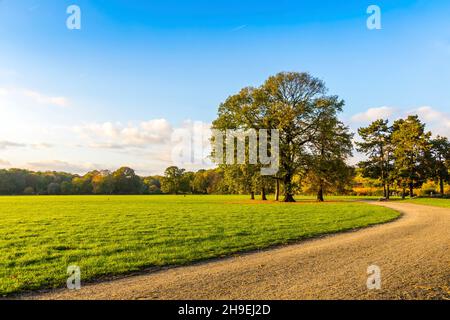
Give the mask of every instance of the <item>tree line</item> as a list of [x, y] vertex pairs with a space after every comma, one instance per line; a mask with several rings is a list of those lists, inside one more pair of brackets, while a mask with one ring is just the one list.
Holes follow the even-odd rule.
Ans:
[[82, 175], [60, 172], [49, 171], [45, 172], [36, 172], [20, 169], [0, 169], [0, 195], [118, 195], [161, 194], [239, 194], [245, 191], [228, 177], [221, 168], [206, 170], [202, 169], [195, 172], [190, 171], [174, 166], [166, 168], [163, 176], [158, 175], [141, 177], [137, 175], [132, 168], [124, 167], [112, 172], [108, 170], [95, 170]]
[[88, 172], [84, 176], [62, 172], [35, 172], [27, 170], [18, 169], [0, 170], [0, 194], [5, 195], [67, 195], [112, 194], [153, 194], [161, 193], [160, 179], [157, 177], [138, 177], [133, 169], [127, 167], [123, 167], [113, 172], [106, 170]]

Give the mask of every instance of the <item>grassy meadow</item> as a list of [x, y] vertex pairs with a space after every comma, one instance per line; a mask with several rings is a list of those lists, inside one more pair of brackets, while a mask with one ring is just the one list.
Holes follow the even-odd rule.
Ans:
[[66, 270], [69, 265], [79, 265], [83, 282], [107, 276], [121, 274], [155, 266], [180, 265], [211, 258], [227, 256], [234, 253], [263, 248], [329, 233], [367, 226], [388, 221], [398, 217], [398, 213], [386, 208], [350, 201], [336, 201], [335, 197], [329, 202], [320, 204], [305, 198], [294, 204], [252, 202], [241, 196], [50, 196], [0, 197], [0, 295], [6, 295], [23, 291], [64, 286], [67, 278]]

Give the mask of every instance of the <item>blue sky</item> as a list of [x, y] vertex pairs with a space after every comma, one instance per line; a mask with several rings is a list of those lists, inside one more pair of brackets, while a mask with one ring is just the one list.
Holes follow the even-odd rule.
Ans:
[[[19, 166], [38, 170], [57, 169], [80, 172], [99, 167], [113, 168], [122, 165], [134, 166], [141, 174], [161, 172], [170, 163], [169, 136], [176, 130], [190, 127], [190, 120], [208, 123], [214, 119], [220, 102], [244, 86], [261, 84], [267, 77], [280, 71], [306, 71], [325, 80], [332, 94], [337, 94], [347, 102], [342, 119], [354, 129], [379, 116], [397, 117], [410, 113], [419, 113], [434, 131], [447, 136], [450, 132], [450, 19], [450, 2], [446, 0], [348, 1], [282, 1], [162, 1], [74, 0], [70, 1], [0, 0], [0, 167]], [[82, 30], [67, 30], [66, 25], [66, 8], [72, 4], [79, 5], [82, 15]], [[367, 30], [367, 7], [373, 3], [381, 8], [382, 30]]]

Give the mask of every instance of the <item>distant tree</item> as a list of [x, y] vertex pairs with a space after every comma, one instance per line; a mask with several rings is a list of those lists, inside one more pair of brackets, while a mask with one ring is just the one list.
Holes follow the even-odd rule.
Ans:
[[261, 175], [259, 170], [260, 170], [258, 166], [257, 166], [254, 171], [253, 175], [252, 176], [252, 183], [253, 189], [255, 192], [259, 192], [261, 195], [261, 200], [263, 201], [267, 201], [267, 195], [269, 191], [270, 187], [270, 183], [273, 179], [269, 177]]
[[101, 170], [103, 171], [95, 172], [95, 173], [92, 177], [91, 184], [92, 182], [93, 192], [95, 194], [112, 194], [114, 191], [115, 186], [114, 183], [114, 179], [110, 171], [106, 170]]
[[414, 197], [414, 187], [420, 187], [426, 178], [428, 168], [425, 167], [426, 161], [426, 155], [430, 148], [430, 141], [431, 133], [425, 131], [425, 126], [420, 120], [417, 115], [414, 116], [410, 116], [406, 119], [401, 119], [396, 121], [393, 126], [392, 139], [392, 143], [394, 147], [394, 151], [396, 176], [402, 181], [403, 189], [408, 185], [410, 197]]
[[161, 189], [164, 193], [173, 194], [177, 194], [181, 192], [182, 190], [183, 185], [184, 181], [184, 175], [185, 169], [181, 169], [175, 166], [170, 166], [172, 167], [168, 167], [165, 171], [164, 176], [161, 182]]
[[436, 138], [431, 140], [430, 144], [429, 157], [429, 162], [428, 160], [431, 176], [431, 178], [438, 182], [439, 186], [440, 193], [442, 196], [445, 192], [444, 183], [450, 181], [450, 169], [449, 165], [450, 161], [450, 143], [446, 137], [437, 136]]
[[91, 194], [93, 189], [91, 181], [92, 177], [92, 174], [87, 174], [81, 177], [74, 177], [72, 181], [72, 186], [74, 194], [86, 195]]
[[376, 178], [376, 179], [364, 176], [361, 168], [357, 168], [355, 171], [354, 176], [352, 183], [353, 183], [352, 189], [356, 196], [380, 196], [384, 194], [383, 189], [382, 183], [381, 183], [380, 179]]
[[199, 170], [194, 174], [194, 178], [192, 182], [192, 188], [195, 194], [196, 193], [203, 194], [207, 194], [208, 192], [209, 182], [210, 184], [208, 174], [206, 170]]
[[139, 194], [142, 189], [141, 184], [141, 179], [136, 174], [134, 170], [128, 167], [123, 167], [113, 172], [112, 176], [114, 183], [114, 192], [117, 194]]
[[23, 192], [24, 195], [34, 195], [35, 193], [34, 189], [32, 189], [34, 188], [29, 186], [25, 188]]
[[61, 190], [61, 194], [65, 195], [69, 195], [73, 194], [73, 188], [72, 183], [67, 181], [63, 181], [60, 186]]
[[160, 194], [162, 193], [161, 188], [161, 177], [157, 176], [149, 176], [151, 177], [147, 177], [143, 178], [142, 183], [144, 187], [145, 185], [145, 189], [144, 193], [149, 194]]
[[6, 170], [0, 170], [0, 194], [4, 195], [13, 194], [13, 182], [11, 177], [8, 171]]
[[[302, 192], [306, 194], [315, 194], [318, 201], [323, 201], [324, 195], [329, 194], [344, 195], [353, 193], [353, 188], [356, 183], [356, 173], [354, 168], [337, 159], [334, 163], [330, 163], [330, 166], [325, 171], [330, 171], [330, 176], [324, 179], [313, 171], [309, 171], [302, 179]], [[323, 175], [325, 172], [322, 172]]]
[[48, 185], [48, 191], [47, 191], [49, 195], [59, 195], [61, 193], [61, 189], [59, 184], [54, 182], [53, 182]]
[[251, 201], [255, 199], [255, 193], [258, 188], [257, 183], [258, 185], [259, 172], [257, 166], [250, 165], [244, 164], [236, 164], [234, 165], [222, 165], [221, 167], [224, 173], [224, 183], [227, 187], [228, 191], [233, 194], [250, 194]]
[[389, 188], [391, 176], [393, 155], [393, 150], [391, 142], [391, 129], [388, 124], [388, 120], [379, 119], [370, 124], [368, 127], [358, 129], [358, 133], [362, 140], [361, 142], [356, 142], [357, 150], [363, 153], [368, 157], [368, 161], [361, 161], [358, 165], [362, 170], [363, 176], [368, 178], [379, 179], [383, 185], [384, 197], [389, 200], [390, 194]]
[[208, 183], [207, 192], [208, 194], [221, 193], [227, 193], [227, 189], [225, 185], [224, 184], [224, 173], [222, 169], [220, 168], [214, 168], [216, 169], [207, 170], [206, 175], [207, 175]]
[[25, 177], [28, 173], [28, 171], [19, 169], [10, 169], [8, 170], [0, 170], [0, 193], [5, 195], [12, 194], [17, 195], [22, 193], [26, 186], [26, 182]]
[[195, 177], [195, 173], [193, 172], [187, 171], [189, 172], [184, 172], [180, 187], [180, 192], [185, 193], [194, 193], [194, 189], [192, 185]]
[[41, 195], [43, 194], [47, 194], [48, 185], [54, 180], [52, 176], [48, 173], [44, 173], [40, 172], [38, 173], [36, 173], [36, 188], [35, 186], [36, 193]]

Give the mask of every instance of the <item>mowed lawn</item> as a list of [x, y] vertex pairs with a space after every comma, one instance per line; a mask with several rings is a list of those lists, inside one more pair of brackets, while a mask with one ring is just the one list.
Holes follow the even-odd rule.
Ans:
[[80, 266], [82, 282], [143, 269], [151, 266], [181, 265], [209, 258], [226, 256], [234, 253], [261, 248], [325, 234], [386, 222], [398, 217], [398, 213], [386, 208], [353, 202], [333, 202], [321, 204], [306, 201], [294, 204], [249, 202], [246, 197], [238, 196], [65, 196], [56, 197], [43, 196], [39, 197], [0, 197], [0, 294], [4, 295], [30, 290], [65, 286], [67, 276], [66, 272], [69, 265]]
[[421, 205], [434, 206], [446, 208], [450, 208], [450, 199], [432, 198], [418, 198], [414, 199], [402, 200], [402, 201]]

